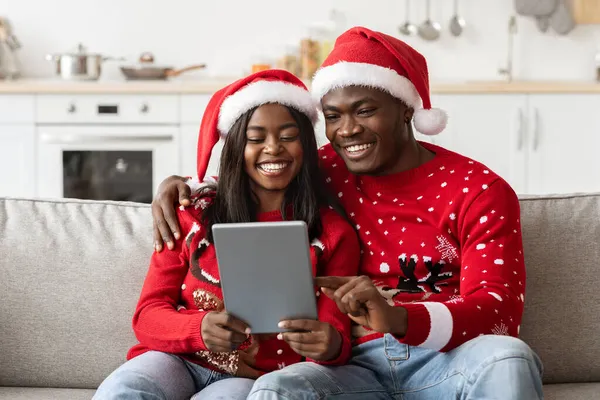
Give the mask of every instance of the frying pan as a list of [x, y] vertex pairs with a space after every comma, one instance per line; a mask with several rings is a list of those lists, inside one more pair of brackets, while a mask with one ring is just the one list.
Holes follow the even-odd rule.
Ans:
[[193, 70], [202, 69], [207, 66], [204, 64], [193, 65], [179, 69], [174, 69], [170, 67], [160, 67], [143, 65], [137, 66], [123, 66], [120, 68], [127, 80], [165, 80], [170, 77], [174, 77], [186, 72]]
[[159, 67], [154, 64], [154, 57], [152, 53], [148, 52], [143, 52], [139, 58], [139, 64], [135, 66], [123, 66], [120, 68], [122, 72], [128, 80], [165, 80], [170, 77], [174, 77], [188, 71], [206, 68], [206, 64], [196, 64], [177, 70], [171, 67]]

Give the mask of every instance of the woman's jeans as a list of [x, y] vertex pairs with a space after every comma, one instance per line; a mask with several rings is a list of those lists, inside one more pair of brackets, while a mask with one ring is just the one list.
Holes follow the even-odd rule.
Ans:
[[128, 361], [119, 367], [104, 380], [92, 400], [127, 400], [131, 399], [142, 400], [188, 400], [196, 393], [195, 399], [246, 399], [255, 381], [250, 379], [236, 378], [211, 370], [190, 362], [171, 354], [153, 351], [148, 351]]

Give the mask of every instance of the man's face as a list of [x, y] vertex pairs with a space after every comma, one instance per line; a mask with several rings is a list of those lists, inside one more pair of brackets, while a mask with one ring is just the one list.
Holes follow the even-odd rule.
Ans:
[[336, 152], [341, 156], [350, 172], [355, 174], [376, 175], [385, 175], [397, 172], [397, 168], [400, 163], [403, 148], [410, 138], [409, 131], [407, 127], [414, 111], [399, 100], [380, 90], [357, 86], [349, 86], [330, 91], [322, 99], [322, 104], [326, 125], [326, 135]]

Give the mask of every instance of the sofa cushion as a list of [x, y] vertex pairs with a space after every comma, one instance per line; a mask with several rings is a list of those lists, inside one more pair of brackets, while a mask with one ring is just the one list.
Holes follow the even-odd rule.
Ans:
[[151, 211], [148, 205], [70, 200], [58, 201], [36, 201], [12, 199], [0, 199], [0, 339], [0, 386], [21, 386], [83, 388], [96, 388], [102, 380], [125, 360], [126, 352], [136, 341], [131, 328], [131, 320], [152, 253]]
[[527, 287], [525, 299], [525, 312], [520, 336], [533, 347], [544, 363], [544, 381], [550, 383], [579, 382], [600, 382], [600, 302], [599, 280], [600, 276], [600, 195], [585, 195], [521, 198], [521, 211], [527, 273]]
[[545, 385], [543, 389], [544, 391], [544, 400], [587, 400], [598, 399], [600, 392], [600, 383], [575, 383], [573, 384], [553, 384]]

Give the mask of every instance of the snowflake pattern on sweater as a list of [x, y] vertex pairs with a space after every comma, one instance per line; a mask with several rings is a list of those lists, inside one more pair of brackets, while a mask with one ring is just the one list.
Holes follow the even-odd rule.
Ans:
[[[408, 329], [405, 336], [397, 339], [406, 344], [446, 351], [480, 335], [495, 334], [518, 336], [523, 309], [526, 278], [520, 224], [520, 209], [517, 196], [507, 183], [483, 164], [432, 144], [420, 143], [435, 154], [434, 159], [417, 168], [388, 176], [375, 177], [352, 175], [329, 144], [320, 149], [321, 165], [330, 189], [335, 193], [353, 222], [361, 240], [361, 273], [371, 278], [390, 305], [401, 305], [408, 310]], [[358, 344], [381, 336], [363, 327], [354, 330]]]
[[[200, 223], [203, 210], [211, 204], [210, 196], [194, 197], [191, 206], [179, 208], [178, 218], [184, 237], [177, 241], [174, 249], [153, 253], [149, 269], [133, 319], [133, 329], [140, 343], [128, 352], [128, 360], [149, 350], [154, 350], [178, 354], [188, 360], [217, 371], [243, 377], [256, 378], [262, 374], [301, 361], [302, 357], [274, 335], [253, 335], [238, 350], [228, 353], [217, 353], [209, 351], [203, 341], [200, 330], [204, 316], [210, 311], [224, 311], [220, 279], [214, 246], [206, 239], [204, 227]], [[350, 224], [332, 210], [324, 207], [321, 212], [323, 234], [311, 242], [310, 253], [314, 274], [352, 276], [357, 274], [360, 255], [357, 237]], [[330, 323], [341, 333], [343, 344], [338, 358], [320, 364], [343, 364], [349, 359], [351, 350], [351, 320], [339, 311], [335, 302], [325, 296], [321, 296], [315, 287], [319, 320]], [[282, 221], [281, 212], [259, 213], [258, 221]]]

